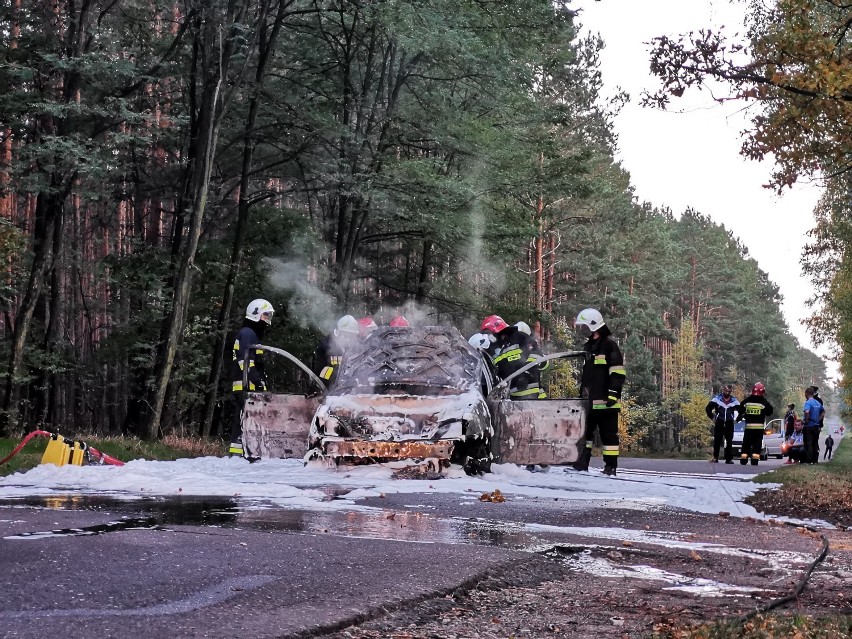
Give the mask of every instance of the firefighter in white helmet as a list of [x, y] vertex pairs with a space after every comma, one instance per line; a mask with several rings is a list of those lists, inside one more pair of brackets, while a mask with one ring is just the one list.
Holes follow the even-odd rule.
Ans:
[[342, 364], [345, 352], [359, 341], [361, 324], [351, 315], [344, 315], [337, 321], [335, 329], [321, 340], [314, 353], [312, 363], [313, 371], [323, 380], [327, 387], [331, 387]]
[[[263, 368], [263, 350], [255, 347], [261, 344], [266, 327], [270, 325], [274, 314], [274, 309], [270, 301], [261, 298], [253, 300], [248, 306], [242, 326], [236, 334], [232, 354], [232, 389], [235, 405], [232, 417], [229, 451], [229, 456], [243, 456], [241, 419], [247, 392], [266, 391], [266, 381]], [[247, 387], [244, 386], [244, 372], [247, 366]]]
[[586, 355], [581, 378], [581, 396], [590, 402], [585, 435], [585, 447], [574, 466], [576, 470], [587, 471], [591, 457], [595, 430], [599, 430], [603, 446], [604, 474], [616, 475], [620, 447], [619, 443], [618, 418], [621, 406], [621, 395], [626, 375], [622, 354], [600, 312], [592, 307], [579, 312], [574, 324], [576, 332], [588, 339], [584, 347]]

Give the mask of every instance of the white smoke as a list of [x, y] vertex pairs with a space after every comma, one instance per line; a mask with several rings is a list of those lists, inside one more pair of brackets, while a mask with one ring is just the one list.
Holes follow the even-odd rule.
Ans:
[[311, 269], [307, 263], [297, 260], [287, 261], [271, 258], [266, 261], [270, 266], [269, 281], [272, 286], [280, 290], [290, 292], [292, 295], [288, 302], [288, 315], [302, 327], [318, 329], [325, 334], [334, 328], [338, 315], [334, 299], [310, 279]]

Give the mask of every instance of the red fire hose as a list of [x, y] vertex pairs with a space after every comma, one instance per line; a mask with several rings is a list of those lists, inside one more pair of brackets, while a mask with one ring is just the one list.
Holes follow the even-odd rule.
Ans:
[[[94, 463], [123, 466], [124, 462], [101, 452], [93, 447], [86, 444], [83, 444], [90, 457], [90, 461]], [[55, 434], [38, 429], [27, 434], [15, 449], [7, 456], [0, 461], [0, 466], [10, 460], [23, 449], [26, 444], [34, 437], [38, 436], [51, 437]]]

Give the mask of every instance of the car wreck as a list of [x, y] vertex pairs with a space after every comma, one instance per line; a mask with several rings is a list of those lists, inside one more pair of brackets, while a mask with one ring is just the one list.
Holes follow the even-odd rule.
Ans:
[[[456, 462], [470, 474], [490, 471], [491, 462], [552, 465], [575, 462], [584, 443], [586, 402], [577, 398], [516, 401], [508, 400], [508, 380], [499, 380], [487, 355], [469, 345], [455, 327], [432, 326], [428, 327], [384, 327], [348, 352], [336, 379], [329, 389], [291, 353], [263, 345], [264, 350], [287, 357], [309, 375], [319, 392], [315, 395], [270, 393], [250, 393], [243, 414], [243, 443], [246, 456], [254, 458], [285, 458], [324, 459], [333, 464], [383, 462], [408, 459], [429, 460], [438, 470]], [[575, 351], [547, 356], [551, 359], [583, 355]]]

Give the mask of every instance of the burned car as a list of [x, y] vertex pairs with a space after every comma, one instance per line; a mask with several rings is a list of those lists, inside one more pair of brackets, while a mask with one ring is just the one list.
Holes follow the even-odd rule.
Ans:
[[[348, 352], [334, 384], [318, 396], [250, 393], [243, 415], [243, 443], [246, 456], [323, 458], [338, 463], [382, 462], [404, 459], [435, 460], [438, 466], [460, 463], [468, 473], [487, 472], [493, 460], [523, 464], [564, 464], [577, 460], [585, 425], [586, 403], [580, 399], [508, 400], [508, 380], [498, 381], [488, 356], [468, 344], [455, 327], [386, 327], [376, 331]], [[288, 357], [309, 373], [308, 369], [283, 350], [267, 349]], [[561, 353], [548, 358], [578, 355], [574, 353]], [[320, 389], [323, 383], [310, 373]]]

